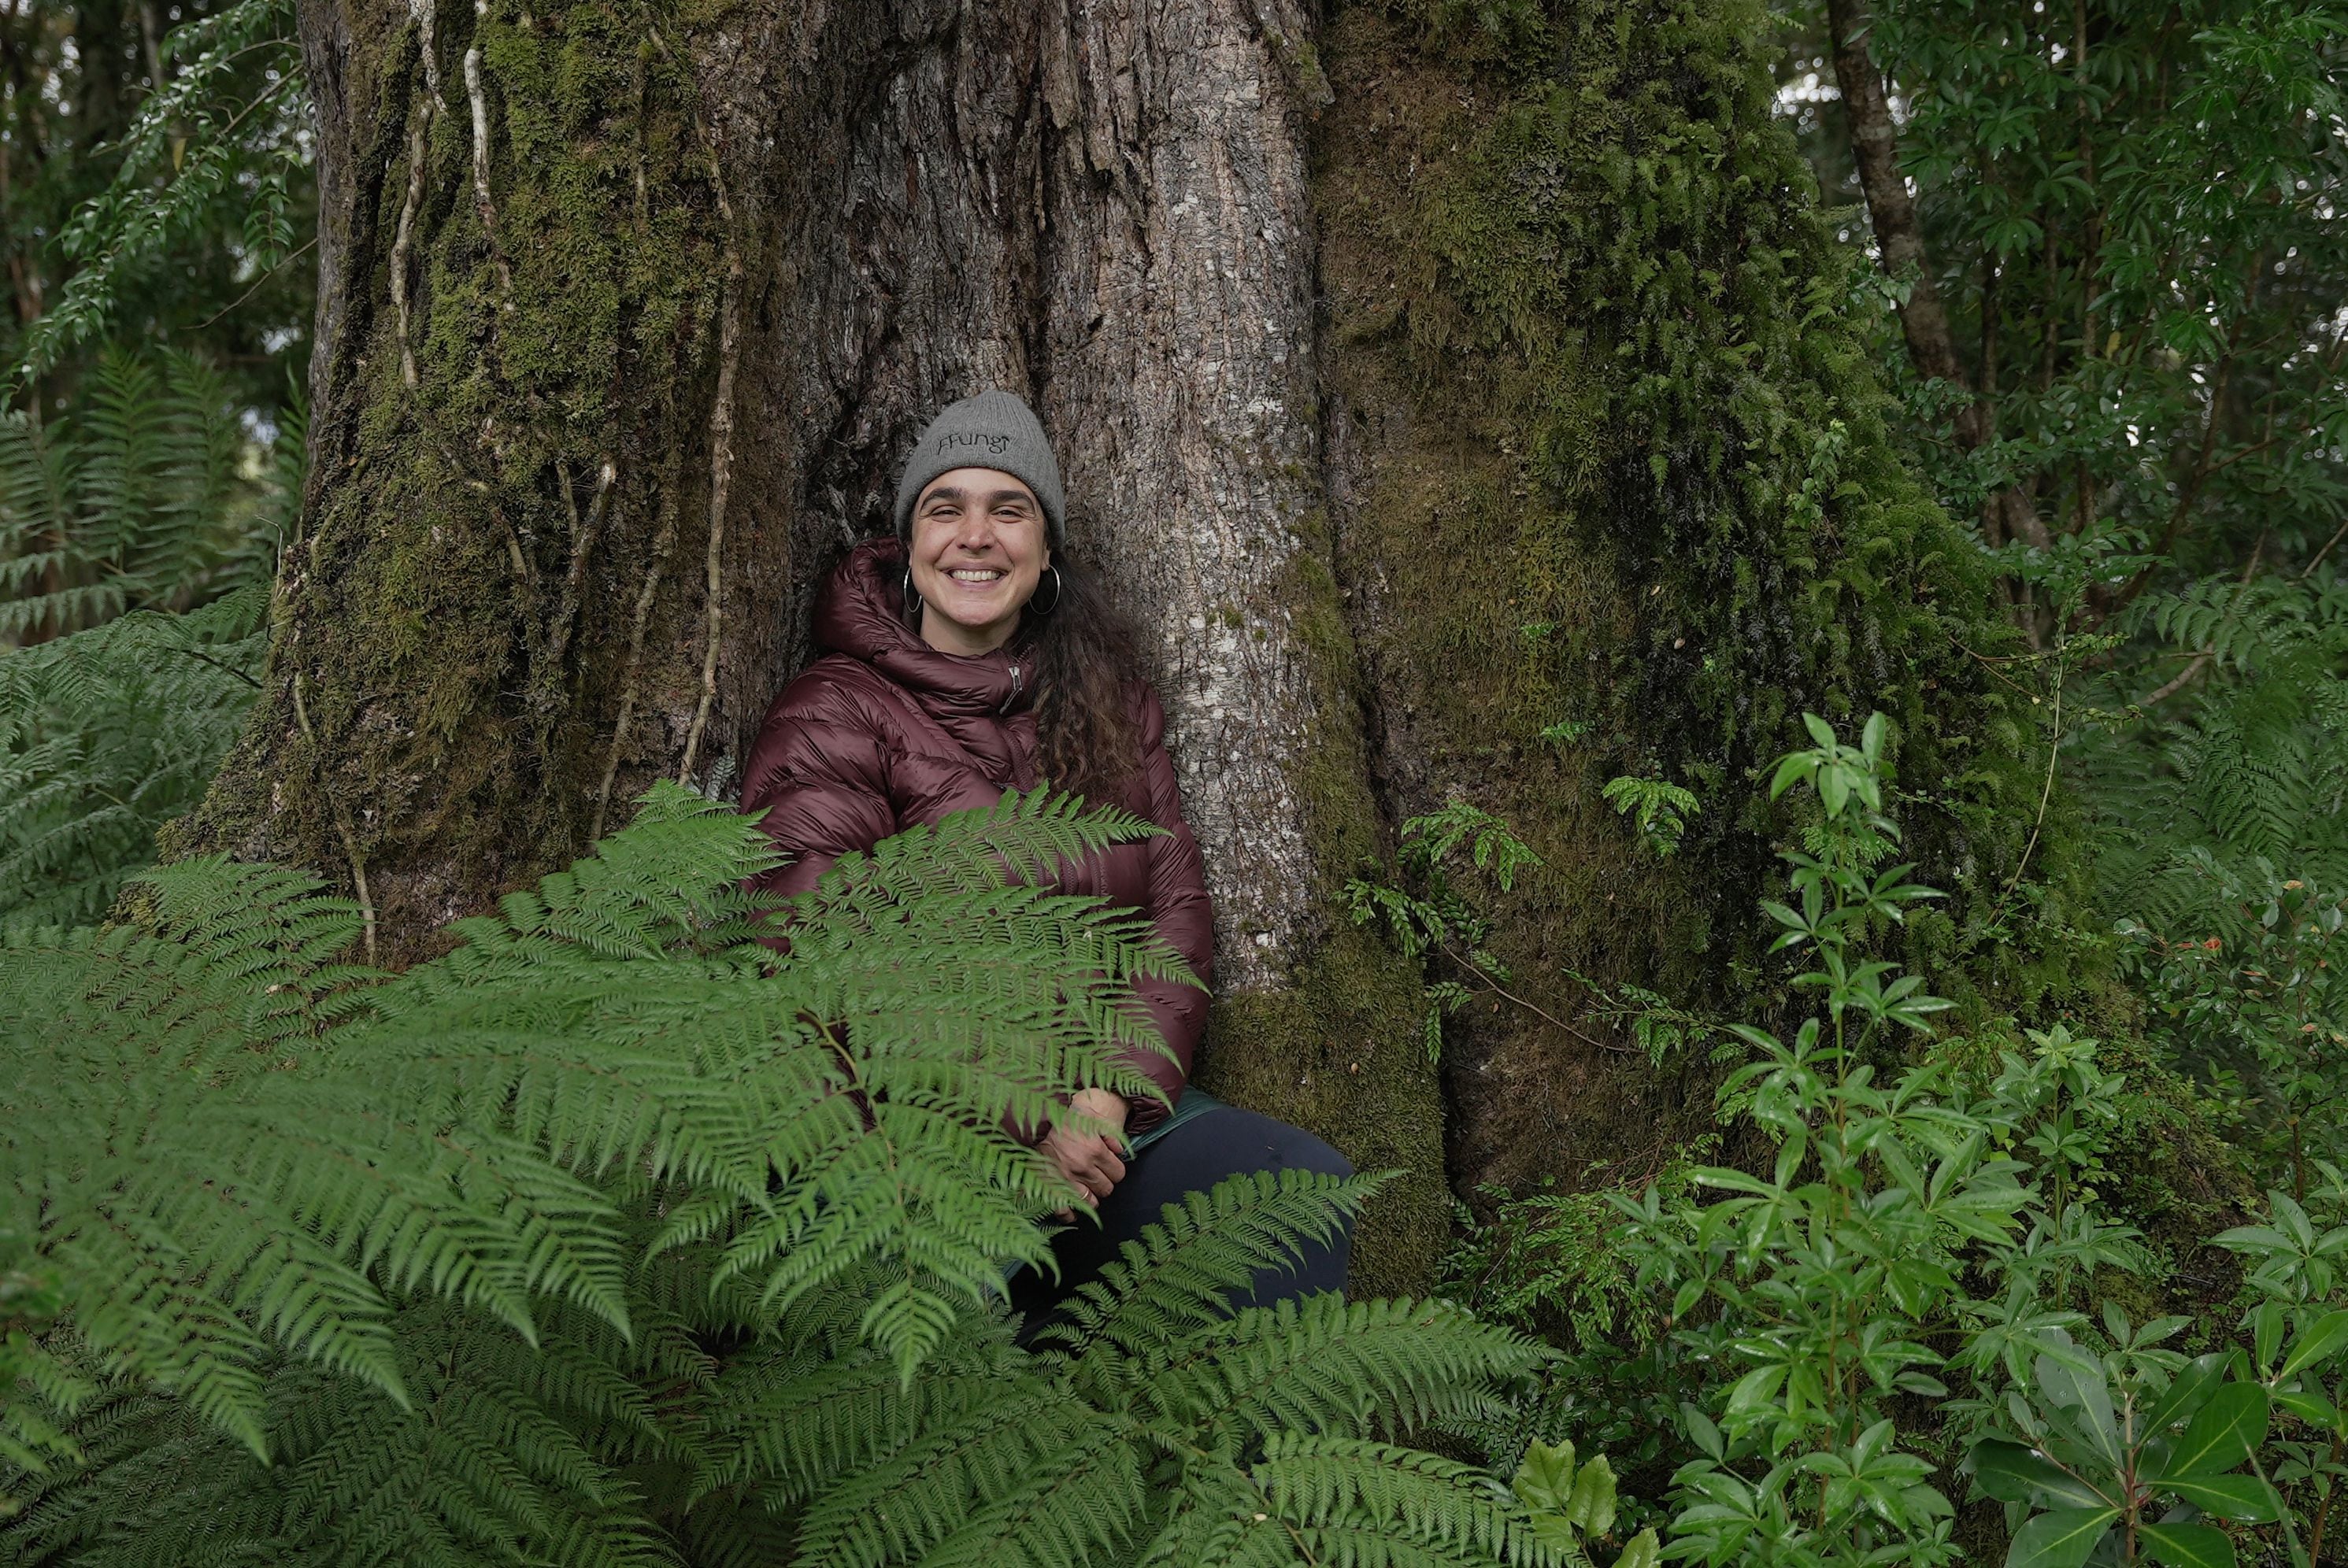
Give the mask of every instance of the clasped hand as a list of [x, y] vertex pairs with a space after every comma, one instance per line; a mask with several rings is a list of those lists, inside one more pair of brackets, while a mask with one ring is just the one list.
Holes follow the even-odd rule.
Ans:
[[[1107, 1123], [1109, 1132], [1076, 1130], [1066, 1119], [1048, 1131], [1040, 1146], [1071, 1184], [1086, 1194], [1090, 1207], [1106, 1198], [1126, 1173], [1122, 1132], [1128, 1109], [1124, 1098], [1100, 1088], [1085, 1088], [1072, 1096], [1069, 1110], [1095, 1123]], [[1072, 1217], [1071, 1212], [1063, 1210], [1060, 1217]]]

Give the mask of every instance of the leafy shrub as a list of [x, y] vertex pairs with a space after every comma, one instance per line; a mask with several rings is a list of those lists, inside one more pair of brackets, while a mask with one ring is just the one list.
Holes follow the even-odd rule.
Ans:
[[[2348, 1227], [2272, 1194], [2269, 1223], [2229, 1230], [2212, 1242], [2257, 1259], [2242, 1341], [2186, 1314], [2132, 1319], [2109, 1286], [2157, 1290], [2157, 1258], [2109, 1206], [2107, 1157], [2129, 1089], [2090, 1040], [2059, 1026], [2026, 1032], [2028, 1049], [1997, 1050], [1994, 1077], [1956, 1064], [1980, 1053], [1896, 1050], [1944, 1006], [1868, 948], [1928, 891], [1908, 882], [1884, 804], [1879, 721], [1851, 746], [1812, 720], [1813, 748], [1785, 759], [1773, 787], [1816, 792], [1818, 816], [1792, 852], [1789, 897], [1764, 906], [1782, 927], [1779, 946], [1814, 958], [1797, 982], [1825, 1004], [1788, 1041], [1749, 1025], [1728, 1025], [1755, 1055], [1719, 1089], [1722, 1116], [1761, 1140], [1758, 1170], [1702, 1165], [1641, 1191], [1570, 1199], [1579, 1222], [1549, 1288], [1519, 1270], [1502, 1308], [1566, 1304], [1566, 1396], [1540, 1406], [1546, 1437], [1570, 1430], [1631, 1457], [1670, 1494], [1669, 1555], [1712, 1564], [1940, 1564], [1962, 1557], [1957, 1506], [1972, 1495], [2005, 1508], [2009, 1568], [2158, 1562], [2179, 1568], [2236, 1563], [2236, 1539], [2251, 1531], [2302, 1568], [2316, 1562], [2348, 1440], [2338, 1378], [2348, 1367]], [[1530, 1199], [1504, 1208], [1499, 1229], [1516, 1245], [1540, 1233]], [[2322, 1163], [2322, 1215], [2336, 1214], [2338, 1177]], [[1591, 1218], [1601, 1201], [1618, 1216], [1602, 1229]]]

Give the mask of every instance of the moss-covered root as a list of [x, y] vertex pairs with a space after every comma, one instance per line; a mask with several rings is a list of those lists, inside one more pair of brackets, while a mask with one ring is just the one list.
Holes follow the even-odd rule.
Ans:
[[1447, 1243], [1449, 1207], [1436, 1071], [1417, 1036], [1425, 1004], [1416, 970], [1365, 933], [1348, 929], [1334, 935], [1299, 971], [1291, 989], [1224, 998], [1213, 1010], [1200, 1072], [1201, 1086], [1221, 1098], [1291, 1120], [1324, 1138], [1360, 1170], [1403, 1172], [1364, 1216], [1355, 1237], [1351, 1288], [1363, 1295], [1423, 1293]]

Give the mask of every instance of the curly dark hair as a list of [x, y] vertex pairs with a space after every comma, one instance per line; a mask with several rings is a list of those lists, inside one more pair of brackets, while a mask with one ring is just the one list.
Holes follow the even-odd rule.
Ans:
[[1132, 690], [1145, 681], [1132, 627], [1090, 570], [1063, 549], [1054, 554], [1061, 589], [1047, 612], [1038, 615], [1031, 607], [1023, 618], [1022, 635], [1037, 658], [1036, 712], [1042, 773], [1058, 785], [1099, 804], [1116, 801], [1142, 764]]

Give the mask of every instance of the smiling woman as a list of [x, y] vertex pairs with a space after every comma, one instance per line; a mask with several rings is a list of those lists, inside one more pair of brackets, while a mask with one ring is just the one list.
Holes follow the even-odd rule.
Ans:
[[[770, 705], [746, 772], [743, 804], [791, 860], [760, 879], [773, 892], [810, 887], [839, 855], [1042, 783], [1140, 814], [1166, 831], [1061, 866], [1056, 886], [1143, 914], [1204, 983], [1211, 979], [1212, 924], [1200, 850], [1181, 811], [1159, 698], [1142, 675], [1127, 624], [1066, 545], [1061, 471], [1036, 415], [1014, 395], [993, 390], [949, 406], [920, 436], [902, 472], [896, 500], [897, 536], [857, 544], [832, 574], [816, 610], [818, 657]], [[1029, 1135], [1087, 1202], [1092, 1215], [1057, 1238], [1057, 1279], [1022, 1275], [1012, 1294], [1033, 1325], [1172, 1202], [1235, 1173], [1292, 1167], [1350, 1174], [1350, 1165], [1321, 1141], [1276, 1121], [1215, 1102], [1186, 1084], [1208, 1004], [1205, 989], [1145, 979], [1136, 983], [1168, 1051], [1132, 1063], [1161, 1093], [1128, 1099], [1099, 1089], [1080, 1091], [1057, 1124]], [[1256, 1281], [1255, 1301], [1343, 1288], [1349, 1242], [1344, 1235], [1308, 1251], [1287, 1275]]]

